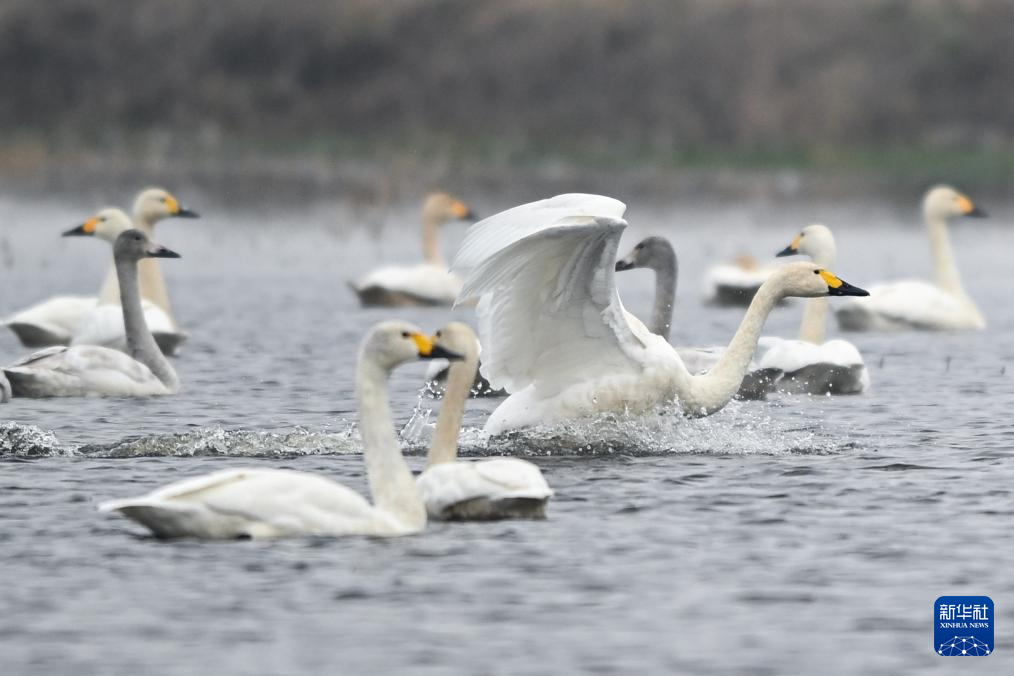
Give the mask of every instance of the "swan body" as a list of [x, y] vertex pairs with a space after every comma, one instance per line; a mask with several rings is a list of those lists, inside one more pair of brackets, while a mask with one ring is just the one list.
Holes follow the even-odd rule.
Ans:
[[733, 262], [713, 266], [706, 271], [703, 282], [705, 302], [712, 305], [738, 307], [747, 307], [757, 291], [770, 275], [774, 268], [759, 266], [753, 256], [741, 255]]
[[[655, 293], [649, 330], [669, 341], [678, 276], [678, 261], [671, 243], [664, 237], [653, 236], [640, 241], [628, 255], [618, 260], [615, 265], [615, 272], [644, 268], [652, 270], [655, 275]], [[726, 348], [720, 347], [675, 347], [676, 351], [690, 374], [704, 374], [717, 364]], [[755, 363], [751, 362], [746, 375], [736, 395], [737, 399], [763, 399], [774, 388], [770, 372], [760, 371]]]
[[[106, 320], [89, 316], [106, 304], [116, 305], [119, 301], [116, 272], [111, 270], [98, 296], [59, 296], [39, 303], [2, 320], [26, 347], [42, 347], [73, 344], [78, 329], [83, 327], [85, 334], [77, 340], [77, 344], [94, 344], [122, 348], [125, 342], [122, 324], [110, 339], [107, 332], [95, 333], [97, 326], [105, 326]], [[159, 188], [150, 188], [140, 192], [134, 203], [134, 220], [91, 221], [69, 231], [65, 235], [92, 235], [112, 243], [121, 232], [135, 226], [152, 238], [155, 223], [168, 217], [197, 218], [197, 213], [184, 207], [168, 192]], [[159, 328], [156, 339], [169, 355], [187, 337], [178, 331], [170, 308], [165, 284], [155, 260], [141, 261], [141, 296], [162, 309], [162, 323], [167, 318], [172, 327], [171, 333]]]
[[426, 198], [423, 210], [423, 244], [424, 262], [414, 265], [388, 265], [371, 272], [358, 281], [349, 285], [364, 307], [383, 306], [436, 306], [453, 304], [461, 289], [461, 280], [449, 271], [440, 251], [439, 234], [440, 226], [450, 221], [472, 218], [472, 210], [462, 202], [444, 193], [433, 193]]
[[835, 314], [842, 330], [861, 331], [914, 330], [982, 330], [987, 322], [974, 302], [963, 289], [949, 238], [948, 229], [950, 222], [961, 217], [985, 217], [985, 213], [966, 196], [949, 186], [937, 186], [928, 191], [923, 201], [923, 215], [928, 229], [935, 267], [935, 283], [913, 280], [871, 285], [869, 298], [844, 303]]
[[142, 231], [130, 229], [120, 234], [114, 244], [114, 257], [120, 282], [122, 322], [127, 326], [127, 353], [99, 346], [55, 346], [38, 351], [4, 368], [14, 396], [25, 397], [105, 396], [149, 396], [175, 393], [179, 387], [178, 377], [159, 349], [144, 320], [137, 278], [137, 261], [149, 257], [173, 258], [179, 255], [149, 241]]
[[608, 411], [639, 412], [667, 402], [678, 402], [688, 415], [707, 415], [722, 409], [740, 387], [768, 312], [785, 296], [857, 295], [865, 293], [815, 265], [801, 262], [777, 269], [757, 292], [732, 342], [714, 368], [705, 375], [691, 375], [677, 353], [662, 337], [654, 334], [623, 308], [615, 288], [614, 271], [618, 241], [625, 227], [623, 203], [604, 196], [570, 194], [515, 207], [471, 227], [453, 265], [466, 281], [460, 300], [479, 298], [477, 313], [484, 354], [482, 373], [494, 387], [503, 387], [512, 394], [488, 418], [486, 432], [495, 433]]
[[[849, 342], [841, 339], [825, 341], [828, 306], [827, 298], [814, 298], [807, 301], [800, 329], [799, 339], [792, 340], [770, 337], [761, 338], [759, 346], [763, 352], [759, 361], [760, 368], [775, 373], [775, 387], [782, 392], [816, 394], [859, 394], [867, 390], [870, 384], [869, 374], [862, 357], [857, 348]], [[834, 267], [836, 262], [836, 245], [831, 230], [822, 224], [813, 224], [805, 227], [777, 256], [808, 255], [816, 264], [826, 268]]]
[[[71, 345], [85, 345], [102, 346], [121, 351], [126, 350], [126, 338], [122, 316], [122, 311], [119, 305], [102, 304], [95, 307], [85, 315], [79, 323], [71, 340]], [[146, 323], [160, 348], [164, 354], [175, 354], [180, 344], [185, 338], [185, 334], [180, 333], [176, 328], [171, 317], [163, 310], [151, 301], [142, 300], [142, 307]]]
[[385, 322], [377, 325], [363, 341], [357, 365], [357, 389], [364, 453], [373, 504], [354, 491], [327, 478], [308, 473], [285, 470], [261, 469], [227, 470], [177, 482], [141, 497], [105, 502], [98, 507], [101, 512], [118, 512], [141, 524], [161, 538], [190, 537], [206, 539], [273, 538], [288, 536], [344, 536], [348, 535], [399, 536], [421, 532], [426, 524], [426, 509], [411, 472], [400, 451], [393, 428], [387, 397], [387, 382], [392, 370], [403, 363], [440, 354], [455, 357], [434, 347], [431, 339], [411, 325], [400, 322]]
[[538, 467], [529, 461], [508, 457], [491, 458], [467, 462], [457, 461], [457, 442], [463, 413], [479, 362], [479, 343], [471, 328], [459, 322], [452, 322], [436, 333], [436, 344], [464, 357], [451, 363], [446, 390], [432, 443], [427, 456], [427, 468], [417, 479], [430, 518], [441, 520], [489, 520], [510, 518], [545, 519], [547, 504], [553, 493]]

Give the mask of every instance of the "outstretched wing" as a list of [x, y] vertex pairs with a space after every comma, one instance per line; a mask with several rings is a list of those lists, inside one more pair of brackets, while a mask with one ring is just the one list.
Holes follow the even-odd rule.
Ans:
[[615, 288], [614, 269], [618, 243], [627, 223], [620, 218], [624, 205], [610, 198], [591, 195], [565, 195], [509, 210], [472, 227], [453, 266], [466, 279], [459, 300], [480, 297], [477, 311], [483, 352], [481, 373], [495, 387], [514, 392], [534, 384], [540, 396], [553, 396], [573, 384], [603, 375], [632, 375], [640, 372], [645, 350], [644, 326], [630, 323]]

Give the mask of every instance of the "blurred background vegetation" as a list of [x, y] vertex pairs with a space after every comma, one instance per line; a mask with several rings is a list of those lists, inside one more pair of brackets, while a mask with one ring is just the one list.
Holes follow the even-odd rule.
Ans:
[[366, 172], [361, 182], [375, 184], [378, 171], [393, 182], [420, 174], [477, 176], [496, 171], [554, 176], [610, 175], [620, 168], [653, 177], [660, 173], [789, 170], [914, 184], [937, 179], [998, 186], [1014, 177], [1014, 3], [1003, 0], [401, 0], [214, 0], [3, 0], [0, 11], [0, 175], [31, 176], [100, 165], [111, 171], [289, 172], [328, 177]]

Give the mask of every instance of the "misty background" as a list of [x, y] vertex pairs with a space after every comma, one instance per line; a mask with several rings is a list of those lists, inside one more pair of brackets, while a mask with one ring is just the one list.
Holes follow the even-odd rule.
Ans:
[[376, 200], [443, 184], [520, 192], [527, 183], [564, 188], [607, 189], [622, 180], [633, 190], [728, 188], [728, 172], [763, 179], [790, 170], [819, 186], [858, 185], [911, 189], [939, 179], [998, 192], [1014, 175], [1014, 40], [1014, 3], [988, 0], [778, 0], [510, 0], [176, 1], [5, 0], [0, 9], [0, 173], [13, 186], [118, 185], [126, 178], [188, 183], [220, 180], [306, 184]]

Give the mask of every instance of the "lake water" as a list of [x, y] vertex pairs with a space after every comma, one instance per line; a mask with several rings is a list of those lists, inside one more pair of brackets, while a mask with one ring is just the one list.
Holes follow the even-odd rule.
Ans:
[[[0, 409], [0, 649], [6, 674], [118, 674], [489, 673], [913, 674], [954, 673], [955, 665], [933, 653], [933, 602], [939, 595], [989, 595], [997, 604], [996, 650], [976, 673], [1014, 673], [1014, 584], [1007, 567], [1014, 553], [1014, 427], [1014, 332], [1011, 205], [983, 203], [994, 218], [960, 223], [952, 233], [966, 285], [990, 322], [988, 331], [966, 334], [852, 334], [872, 373], [872, 392], [849, 398], [774, 397], [771, 401], [735, 403], [707, 420], [686, 420], [674, 415], [598, 420], [503, 440], [487, 440], [477, 431], [496, 402], [474, 401], [466, 415], [463, 455], [525, 454], [540, 466], [557, 492], [546, 523], [431, 524], [422, 535], [392, 540], [361, 538], [216, 543], [155, 541], [126, 519], [95, 513], [98, 501], [139, 493], [177, 479], [228, 467], [284, 467], [326, 474], [365, 492], [366, 484], [355, 427], [352, 374], [355, 354], [364, 330], [381, 319], [401, 316], [431, 331], [452, 318], [469, 319], [469, 309], [361, 310], [344, 283], [382, 262], [417, 258], [416, 205], [364, 211], [339, 202], [229, 208], [200, 192], [179, 195], [204, 218], [160, 224], [157, 239], [184, 256], [163, 263], [179, 322], [191, 335], [175, 365], [184, 384], [179, 396], [145, 400], [93, 399], [16, 400]], [[837, 232], [839, 275], [857, 285], [930, 273], [929, 252], [914, 196], [910, 203], [717, 202], [631, 204], [622, 254], [647, 233], [672, 237], [682, 264], [673, 342], [700, 345], [727, 343], [742, 311], [706, 308], [698, 297], [705, 267], [743, 252], [770, 257], [808, 222], [823, 220]], [[105, 243], [57, 237], [102, 204], [83, 197], [49, 201], [5, 196], [0, 198], [0, 315], [57, 293], [95, 293], [109, 262]], [[419, 468], [436, 403], [418, 397], [424, 364], [400, 368], [392, 383], [393, 407], [414, 467]], [[651, 273], [636, 270], [621, 277], [621, 296], [642, 317], [650, 307]], [[773, 313], [765, 334], [794, 337], [802, 308], [798, 300]], [[0, 332], [0, 358], [9, 362], [25, 352], [7, 331]], [[489, 197], [472, 205], [485, 214], [513, 205]], [[462, 225], [446, 228], [448, 255], [465, 230]]]

